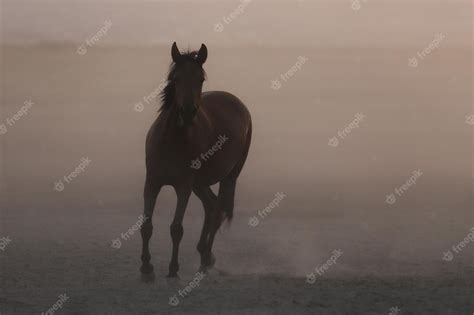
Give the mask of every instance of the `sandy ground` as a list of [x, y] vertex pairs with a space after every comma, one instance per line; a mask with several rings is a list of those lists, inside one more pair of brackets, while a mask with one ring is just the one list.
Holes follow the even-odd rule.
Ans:
[[[168, 300], [179, 289], [188, 284], [184, 279], [167, 284], [164, 279], [146, 284], [141, 282], [136, 278], [126, 279], [121, 277], [112, 281], [121, 284], [122, 288], [105, 284], [117, 275], [111, 270], [105, 273], [103, 282], [88, 278], [88, 288], [65, 287], [47, 288], [33, 288], [9, 294], [18, 298], [2, 298], [2, 314], [30, 314], [42, 312], [56, 302], [58, 292], [64, 292], [70, 297], [58, 313], [63, 314], [389, 314], [392, 308], [398, 307], [401, 314], [471, 314], [474, 304], [472, 300], [472, 281], [464, 279], [438, 280], [419, 278], [407, 278], [383, 279], [366, 278], [350, 280], [325, 279], [312, 286], [305, 285], [303, 279], [267, 275], [238, 277], [232, 276], [208, 275], [201, 284], [180, 301], [177, 306], [169, 305]], [[29, 296], [23, 299], [17, 295]]]
[[[140, 235], [134, 234], [117, 249], [111, 247], [111, 240], [117, 238], [137, 221], [133, 214], [111, 216], [110, 211], [96, 209], [96, 215], [76, 214], [70, 222], [65, 222], [57, 212], [57, 222], [40, 218], [28, 224], [12, 217], [6, 223], [10, 231], [20, 230], [26, 233], [11, 235], [12, 240], [0, 257], [2, 268], [0, 279], [2, 290], [0, 294], [1, 314], [31, 314], [45, 312], [65, 293], [68, 298], [57, 314], [389, 314], [392, 307], [399, 307], [402, 314], [471, 314], [474, 310], [474, 275], [468, 251], [451, 262], [444, 262], [438, 257], [419, 263], [384, 256], [382, 248], [363, 247], [358, 251], [353, 251], [360, 241], [355, 239], [340, 243], [343, 254], [334, 265], [313, 284], [306, 283], [306, 275], [327, 261], [331, 253], [319, 250], [316, 240], [305, 260], [297, 256], [311, 240], [311, 234], [302, 231], [286, 243], [281, 236], [272, 236], [271, 231], [277, 227], [285, 235], [285, 221], [278, 218], [276, 214], [256, 227], [250, 227], [244, 218], [236, 218], [231, 228], [223, 228], [216, 241], [215, 252], [217, 259], [216, 266], [187, 294], [178, 295], [196, 277], [200, 257], [194, 248], [202, 221], [201, 215], [192, 209], [185, 223], [185, 233], [180, 252], [180, 279], [165, 278], [169, 261], [171, 244], [167, 226], [170, 218], [165, 213], [155, 219], [155, 229], [151, 249], [155, 272], [155, 277], [142, 277], [139, 273]], [[175, 306], [169, 305], [169, 298], [177, 295], [180, 303]], [[114, 228], [100, 229], [114, 221]], [[363, 256], [371, 258], [364, 262]], [[276, 243], [272, 248], [269, 241]]]

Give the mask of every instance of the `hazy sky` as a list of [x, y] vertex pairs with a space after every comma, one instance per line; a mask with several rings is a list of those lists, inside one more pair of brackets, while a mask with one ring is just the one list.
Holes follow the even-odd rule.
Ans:
[[[449, 44], [460, 45], [470, 45], [472, 41], [472, 2], [467, 0], [453, 1], [435, 1], [335, 0], [329, 1], [307, 0], [294, 0], [280, 1], [250, 0], [243, 4], [239, 1], [224, 0], [214, 1], [124, 1], [100, 0], [77, 1], [71, 0], [52, 1], [34, 0], [2, 0], [2, 34], [1, 41], [9, 43], [35, 43], [45, 41], [67, 41], [82, 42], [96, 34], [107, 20], [113, 23], [106, 36], [102, 37], [99, 44], [167, 44], [175, 40], [194, 45], [202, 42], [225, 45], [229, 44], [292, 45], [336, 45], [340, 46], [369, 45], [386, 46], [406, 44], [423, 46], [431, 41], [435, 34], [442, 32], [449, 36]], [[220, 22], [224, 27], [223, 32], [216, 32], [213, 27]]]

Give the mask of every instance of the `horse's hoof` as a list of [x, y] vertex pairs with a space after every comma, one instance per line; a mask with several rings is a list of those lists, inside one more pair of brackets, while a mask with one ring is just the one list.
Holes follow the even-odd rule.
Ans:
[[149, 283], [154, 282], [155, 278], [155, 274], [156, 273], [152, 272], [148, 274], [141, 273], [141, 281], [145, 283]]
[[179, 273], [175, 272], [170, 271], [167, 276], [167, 278], [179, 278], [178, 274]]
[[215, 265], [216, 259], [214, 255], [212, 254], [214, 253], [211, 253], [210, 258], [210, 262], [208, 267], [211, 268]]
[[212, 252], [211, 254], [210, 252], [210, 256], [205, 259], [201, 265], [200, 269], [202, 270], [206, 270], [211, 268], [215, 265], [216, 259]]
[[142, 264], [142, 267], [141, 265], [140, 270], [142, 274], [149, 274], [153, 273], [153, 271], [154, 269], [152, 264]]

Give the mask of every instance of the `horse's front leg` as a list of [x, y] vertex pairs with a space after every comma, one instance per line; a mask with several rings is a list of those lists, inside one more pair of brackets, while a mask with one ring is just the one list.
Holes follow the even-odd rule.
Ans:
[[161, 186], [155, 183], [148, 174], [145, 185], [144, 192], [144, 221], [141, 227], [142, 245], [142, 252], [141, 256], [142, 264], [140, 271], [144, 274], [149, 274], [153, 272], [153, 266], [150, 262], [151, 256], [149, 250], [149, 241], [152, 235], [153, 230], [152, 219], [156, 201], [159, 192], [161, 188]]
[[188, 202], [192, 189], [192, 185], [181, 185], [175, 187], [177, 195], [177, 205], [176, 210], [173, 221], [170, 227], [170, 232], [172, 240], [173, 245], [171, 261], [169, 267], [169, 272], [168, 277], [178, 277], [177, 273], [179, 269], [178, 256], [180, 242], [182, 238], [183, 234], [183, 228], [182, 224], [184, 216]]

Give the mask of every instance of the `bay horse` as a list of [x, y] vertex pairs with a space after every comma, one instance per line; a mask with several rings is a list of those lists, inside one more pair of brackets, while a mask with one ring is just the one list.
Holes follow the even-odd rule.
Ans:
[[[179, 268], [178, 259], [179, 246], [183, 235], [183, 228], [182, 224], [189, 198], [192, 192], [201, 200], [204, 208], [205, 216], [201, 234], [197, 247], [201, 260], [201, 270], [205, 271], [214, 265], [215, 259], [212, 250], [215, 235], [224, 220], [231, 221], [233, 216], [234, 200], [237, 179], [245, 163], [251, 142], [252, 128], [251, 116], [245, 105], [234, 95], [221, 91], [201, 92], [206, 76], [203, 66], [208, 56], [207, 48], [203, 43], [198, 51], [180, 53], [175, 41], [171, 50], [172, 61], [166, 83], [161, 93], [161, 107], [157, 118], [152, 125], [146, 137], [146, 175], [144, 191], [144, 221], [141, 227], [142, 244], [141, 265], [140, 271], [144, 274], [153, 273], [153, 266], [150, 262], [149, 242], [153, 230], [152, 219], [157, 197], [163, 185], [172, 185], [177, 195], [177, 205], [173, 220], [170, 226], [170, 232], [172, 240], [172, 253], [168, 277], [177, 277]], [[217, 196], [209, 187], [219, 182], [219, 188]]]

